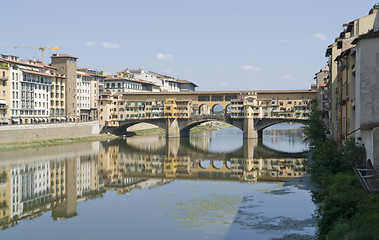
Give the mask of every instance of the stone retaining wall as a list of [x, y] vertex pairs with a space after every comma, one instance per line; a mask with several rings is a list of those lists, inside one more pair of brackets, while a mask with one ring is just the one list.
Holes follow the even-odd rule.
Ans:
[[0, 126], [0, 141], [34, 140], [39, 139], [65, 138], [72, 137], [80, 137], [92, 135], [100, 133], [99, 124], [96, 120], [96, 122], [70, 123], [65, 123], [30, 125], [8, 125]]

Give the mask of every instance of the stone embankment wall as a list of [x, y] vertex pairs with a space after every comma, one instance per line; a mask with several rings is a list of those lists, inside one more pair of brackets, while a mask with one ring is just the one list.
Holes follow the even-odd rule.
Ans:
[[92, 135], [100, 133], [99, 123], [97, 121], [95, 122], [71, 123], [43, 124], [37, 125], [6, 125], [0, 126], [0, 142], [5, 141], [30, 140], [46, 139], [59, 138], [80, 137]]

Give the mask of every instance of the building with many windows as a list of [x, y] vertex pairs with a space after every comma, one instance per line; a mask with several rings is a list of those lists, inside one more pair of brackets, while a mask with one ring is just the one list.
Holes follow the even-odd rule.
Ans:
[[356, 49], [353, 42], [357, 37], [367, 33], [373, 29], [374, 20], [378, 11], [378, 6], [376, 5], [370, 10], [368, 15], [354, 20], [343, 25], [344, 29], [336, 39], [335, 42], [329, 45], [326, 51], [326, 57], [328, 57], [328, 62], [329, 74], [328, 78], [329, 98], [329, 126], [332, 138], [342, 141], [349, 136], [355, 131], [355, 115], [356, 99], [355, 90], [356, 88], [355, 81], [357, 70], [355, 62], [356, 62]]
[[50, 92], [52, 82], [55, 77], [51, 72], [49, 68], [39, 62], [30, 60], [24, 61], [19, 61], [17, 56], [2, 55], [2, 61], [9, 65], [9, 97], [10, 119], [12, 123], [30, 123], [49, 122], [50, 120], [49, 104]]
[[151, 89], [146, 89], [147, 91], [160, 92], [180, 92], [195, 91], [195, 88], [199, 86], [189, 81], [185, 80], [176, 79], [170, 76], [149, 71], [150, 72], [146, 72], [142, 69], [133, 70], [131, 69], [126, 69], [123, 71], [117, 73], [117, 77], [126, 77], [138, 80], [142, 80], [153, 84]]
[[11, 103], [10, 94], [10, 85], [11, 87], [10, 80], [10, 66], [7, 62], [0, 58], [0, 124], [10, 124], [10, 101]]
[[64, 54], [53, 54], [51, 58], [51, 66], [56, 68], [58, 74], [62, 74], [66, 77], [65, 100], [66, 120], [73, 121], [77, 119], [80, 115], [80, 111], [77, 104], [77, 59], [79, 58], [70, 55]]

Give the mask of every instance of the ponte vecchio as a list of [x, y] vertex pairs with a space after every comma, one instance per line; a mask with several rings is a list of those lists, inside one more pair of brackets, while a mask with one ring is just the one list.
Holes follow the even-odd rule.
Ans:
[[311, 101], [316, 98], [316, 91], [312, 90], [259, 90], [257, 91], [210, 91], [188, 92], [130, 92], [126, 93], [118, 92], [113, 93], [107, 92], [101, 94], [98, 101], [99, 109], [99, 122], [105, 126], [103, 131], [115, 133], [120, 135], [125, 134], [127, 128], [139, 123], [149, 123], [163, 128], [166, 132], [166, 137], [188, 137], [191, 128], [205, 122], [212, 121], [221, 121], [235, 126], [243, 131], [243, 137], [247, 139], [254, 138], [261, 138], [264, 129], [277, 123], [288, 122], [301, 123], [306, 124], [309, 118], [310, 106]]

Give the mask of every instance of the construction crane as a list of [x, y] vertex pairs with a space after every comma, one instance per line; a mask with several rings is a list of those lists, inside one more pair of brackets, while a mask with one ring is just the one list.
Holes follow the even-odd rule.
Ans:
[[61, 47], [55, 47], [53, 48], [42, 46], [39, 47], [27, 45], [10, 45], [0, 44], [0, 47], [7, 48], [13, 48], [17, 49], [18, 48], [22, 48], [37, 49], [41, 51], [41, 61], [44, 65], [44, 51], [47, 50], [51, 50], [53, 51], [61, 49], [59, 48]]

